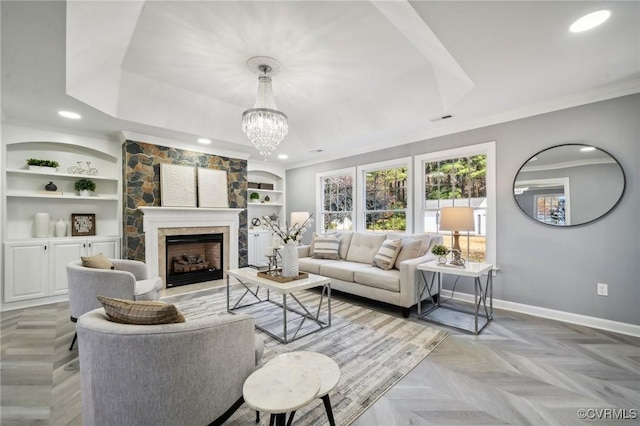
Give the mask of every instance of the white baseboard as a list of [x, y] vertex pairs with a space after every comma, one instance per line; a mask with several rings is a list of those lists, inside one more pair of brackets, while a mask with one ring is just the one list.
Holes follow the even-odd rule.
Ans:
[[[497, 299], [493, 298], [493, 304], [494, 308], [501, 309], [564, 322], [595, 328], [632, 336], [640, 337], [640, 326], [632, 324], [620, 322], [561, 311]], [[452, 299], [473, 303], [474, 296], [466, 293], [456, 292]], [[448, 299], [452, 295], [451, 291], [442, 289], [442, 296]]]

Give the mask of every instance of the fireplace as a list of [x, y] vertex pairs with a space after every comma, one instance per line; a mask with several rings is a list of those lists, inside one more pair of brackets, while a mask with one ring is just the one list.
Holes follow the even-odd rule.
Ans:
[[170, 236], [182, 235], [223, 234], [222, 254], [222, 271], [238, 268], [239, 260], [238, 252], [239, 234], [239, 214], [245, 210], [237, 208], [194, 208], [142, 206], [137, 208], [143, 213], [143, 226], [145, 241], [145, 260], [150, 275], [160, 275], [166, 288], [167, 277], [166, 254], [166, 238]]
[[173, 235], [166, 236], [166, 288], [208, 281], [223, 279], [224, 251], [224, 236], [221, 232], [216, 234], [207, 234]]

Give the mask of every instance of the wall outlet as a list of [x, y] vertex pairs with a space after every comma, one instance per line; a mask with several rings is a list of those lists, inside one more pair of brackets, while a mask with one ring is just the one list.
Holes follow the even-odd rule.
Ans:
[[602, 283], [597, 283], [597, 295], [604, 296], [608, 296], [608, 284]]

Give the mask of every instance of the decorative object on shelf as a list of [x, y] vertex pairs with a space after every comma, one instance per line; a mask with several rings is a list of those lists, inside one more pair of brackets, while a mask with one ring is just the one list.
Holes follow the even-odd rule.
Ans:
[[448, 252], [447, 248], [443, 245], [434, 245], [431, 251], [435, 255], [439, 256], [438, 261], [439, 264], [446, 264], [447, 260], [446, 256]]
[[52, 160], [42, 160], [30, 158], [26, 160], [29, 170], [41, 171], [42, 172], [55, 173], [60, 164], [56, 161]]
[[265, 227], [269, 228], [274, 234], [281, 239], [284, 245], [280, 250], [280, 254], [282, 258], [282, 276], [286, 277], [297, 276], [299, 271], [298, 268], [298, 257], [296, 245], [301, 240], [303, 235], [312, 224], [312, 215], [306, 212], [292, 212], [291, 217], [291, 226], [280, 227], [272, 220], [270, 216], [263, 216]]
[[251, 189], [258, 189], [259, 187], [259, 183], [253, 182], [248, 182], [248, 188]]
[[259, 218], [253, 218], [251, 222], [254, 227], [260, 226], [261, 222]]
[[90, 196], [89, 191], [93, 192], [96, 188], [96, 184], [90, 179], [83, 178], [78, 180], [74, 183], [74, 189], [82, 196]]
[[268, 195], [264, 197], [264, 201], [266, 202], [270, 202], [270, 198]]
[[464, 261], [461, 256], [461, 250], [459, 242], [459, 231], [474, 231], [475, 227], [472, 207], [444, 207], [440, 209], [440, 216], [439, 231], [453, 231], [453, 238], [454, 240], [452, 250], [453, 258], [449, 263], [456, 266], [464, 266]]
[[91, 167], [91, 162], [87, 161], [85, 162], [86, 164], [86, 168], [82, 165], [82, 161], [77, 161], [77, 166], [72, 166], [67, 169], [68, 173], [75, 174], [97, 175], [99, 170], [95, 169], [97, 168]]
[[85, 214], [87, 213], [77, 214], [75, 213], [71, 215], [71, 226], [72, 236], [92, 236], [96, 235], [96, 231], [95, 214]]
[[[250, 200], [253, 200], [250, 202], [255, 202], [259, 201], [260, 195], [256, 192], [252, 192], [250, 195]], [[254, 200], [256, 201], [253, 201]]]
[[161, 200], [162, 207], [197, 207], [196, 193], [195, 189], [196, 185], [196, 174], [195, 167], [161, 163], [160, 168]]
[[61, 218], [56, 222], [55, 227], [55, 236], [58, 237], [62, 237], [66, 236], [67, 228], [67, 223]]
[[258, 78], [259, 84], [257, 98], [253, 108], [245, 111], [242, 116], [242, 129], [252, 143], [258, 150], [265, 160], [288, 133], [287, 115], [278, 111], [274, 101], [270, 75], [274, 74], [282, 69], [282, 65], [277, 60], [267, 57], [251, 57], [246, 64], [251, 71], [262, 73]]
[[46, 187], [44, 187], [46, 191], [57, 191], [57, 187], [54, 183], [50, 181], [49, 183], [44, 186]]
[[271, 183], [259, 183], [259, 189], [266, 190], [272, 190], [274, 189], [274, 185]]
[[34, 231], [35, 237], [40, 238], [45, 238], [49, 236], [50, 224], [50, 217], [49, 213], [43, 212], [39, 212], [34, 214]]

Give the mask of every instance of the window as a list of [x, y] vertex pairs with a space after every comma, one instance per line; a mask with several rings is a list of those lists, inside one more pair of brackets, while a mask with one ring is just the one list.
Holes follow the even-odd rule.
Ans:
[[[416, 201], [419, 211], [416, 226], [418, 232], [431, 232], [438, 233], [439, 213], [441, 207], [458, 206], [472, 207], [474, 211], [475, 232], [460, 236], [460, 240], [463, 257], [479, 262], [486, 261], [495, 265], [495, 142], [421, 155], [415, 158], [415, 168], [421, 172], [416, 173]], [[444, 243], [450, 247], [447, 237]]]
[[411, 230], [411, 213], [410, 160], [406, 158], [358, 167], [358, 175], [362, 178], [360, 186], [361, 204], [362, 208], [358, 209], [358, 216], [362, 218], [363, 222], [362, 230], [373, 232], [385, 232], [389, 231], [404, 232]]
[[539, 221], [544, 223], [563, 226], [566, 225], [565, 204], [565, 195], [550, 195], [536, 195], [535, 200], [536, 211], [534, 217]]
[[330, 172], [317, 174], [317, 180], [319, 187], [316, 193], [320, 195], [317, 204], [319, 207], [317, 216], [316, 227], [318, 232], [324, 232], [332, 230], [353, 230], [355, 227], [354, 219], [355, 197], [354, 193], [355, 189], [355, 168], [349, 168]]

